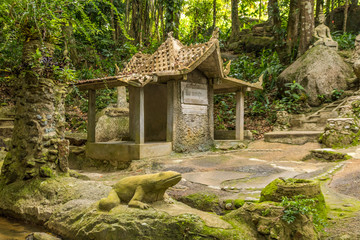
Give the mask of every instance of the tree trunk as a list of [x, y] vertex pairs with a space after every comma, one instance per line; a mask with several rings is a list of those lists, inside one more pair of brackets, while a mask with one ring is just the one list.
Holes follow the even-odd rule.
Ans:
[[303, 0], [301, 1], [300, 2], [300, 30], [301, 28], [300, 35], [299, 48], [298, 53], [298, 57], [304, 54], [308, 49], [310, 45], [313, 36], [314, 26], [314, 9], [313, 11], [314, 4], [314, 0]]
[[269, 18], [268, 21], [271, 25], [273, 27], [273, 31], [276, 42], [280, 40], [281, 20], [280, 17], [280, 13], [278, 5], [278, 0], [269, 0], [268, 5], [268, 14]]
[[290, 3], [290, 7], [288, 20], [287, 31], [287, 53], [290, 57], [293, 51], [293, 50], [297, 43], [299, 32], [298, 34], [299, 24], [300, 15], [299, 6], [299, 0], [291, 0]]
[[268, 22], [273, 26], [277, 27], [277, 28], [281, 27], [280, 13], [278, 5], [278, 0], [269, 0], [268, 5], [268, 15], [269, 17]]
[[166, 4], [166, 8], [165, 15], [166, 20], [165, 27], [164, 38], [166, 38], [166, 34], [170, 32], [174, 32], [174, 10], [173, 12], [174, 6], [174, 1], [172, 0], [168, 0]]
[[141, 4], [139, 0], [133, 0], [132, 3], [132, 13], [131, 28], [131, 32], [133, 39], [134, 37], [134, 42], [135, 44], [140, 43], [141, 39], [140, 34], [141, 36], [141, 11], [140, 6]]
[[262, 12], [262, 1], [260, 0], [259, 3], [259, 20], [261, 20]]
[[65, 41], [64, 39], [65, 44], [65, 48], [70, 54], [70, 58], [72, 62], [75, 66], [80, 62], [78, 54], [76, 47], [77, 46], [76, 41], [73, 35], [73, 27], [70, 21], [69, 24], [62, 27], [64, 35]]
[[231, 0], [231, 10], [232, 30], [230, 38], [230, 42], [232, 42], [236, 41], [240, 32], [240, 23], [238, 13], [238, 1], [240, 0]]
[[213, 0], [213, 20], [212, 29], [214, 30], [216, 26], [216, 17], [217, 13], [216, 4], [216, 0]]
[[43, 56], [47, 55], [47, 59], [51, 59], [54, 48], [51, 44], [43, 44], [38, 40], [32, 40], [24, 43], [23, 48], [23, 57], [24, 75], [17, 86], [16, 111], [14, 127], [10, 150], [4, 161], [1, 174], [3, 181], [8, 184], [16, 181], [44, 177], [42, 178], [55, 176], [59, 173], [68, 171], [68, 164], [69, 142], [65, 138], [64, 134], [65, 130], [65, 110], [64, 106], [65, 92], [65, 86], [56, 84], [53, 80], [48, 78], [49, 71], [45, 71], [43, 65], [39, 64], [38, 58], [34, 62], [34, 56], [36, 56], [36, 50], [39, 49], [43, 52]]
[[344, 21], [343, 28], [343, 32], [346, 33], [346, 29], [348, 14], [348, 6], [349, 8], [348, 0], [346, 0], [345, 4], [344, 15]]

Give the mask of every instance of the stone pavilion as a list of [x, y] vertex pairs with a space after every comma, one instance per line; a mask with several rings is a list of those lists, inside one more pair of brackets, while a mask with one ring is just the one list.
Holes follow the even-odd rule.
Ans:
[[[144, 54], [140, 52], [134, 55], [123, 70], [115, 76], [80, 81], [76, 84], [80, 90], [88, 90], [89, 109], [88, 114], [88, 140], [86, 150], [87, 157], [97, 160], [107, 161], [115, 167], [120, 168], [125, 166], [132, 160], [165, 155], [169, 154], [173, 151], [178, 152], [203, 151], [208, 150], [214, 143], [214, 118], [213, 113], [214, 103], [214, 94], [228, 93], [235, 92], [237, 101], [236, 108], [236, 140], [244, 140], [244, 96], [246, 91], [262, 89], [262, 82], [251, 83], [236, 79], [227, 76], [230, 70], [230, 64], [224, 69], [221, 57], [217, 30], [209, 41], [201, 44], [186, 46], [169, 34], [167, 39], [152, 55]], [[119, 86], [127, 86], [129, 94], [129, 131], [131, 141], [109, 142], [95, 142], [95, 103], [96, 89], [113, 88]]]

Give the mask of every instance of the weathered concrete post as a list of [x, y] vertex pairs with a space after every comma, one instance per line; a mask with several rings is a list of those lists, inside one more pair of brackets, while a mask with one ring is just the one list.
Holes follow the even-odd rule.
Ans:
[[245, 88], [241, 88], [240, 90], [236, 92], [236, 140], [239, 140], [243, 141], [244, 139], [244, 104]]
[[96, 123], [95, 125], [96, 106], [95, 104], [96, 100], [96, 91], [94, 90], [89, 90], [88, 93], [88, 126], [87, 133], [88, 131], [87, 137], [87, 141], [90, 142], [95, 142], [95, 129]]
[[145, 140], [144, 127], [144, 88], [140, 87], [135, 87], [132, 92], [135, 94], [134, 98], [134, 106], [133, 104], [134, 112], [133, 127], [135, 144], [144, 144]]
[[167, 123], [166, 136], [166, 140], [167, 142], [171, 142], [173, 141], [174, 121], [174, 99], [175, 89], [174, 91], [175, 86], [175, 82], [173, 81], [169, 81], [167, 84]]

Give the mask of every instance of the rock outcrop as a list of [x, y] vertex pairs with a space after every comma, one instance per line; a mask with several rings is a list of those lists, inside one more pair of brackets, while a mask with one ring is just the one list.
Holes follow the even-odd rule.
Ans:
[[118, 108], [108, 107], [101, 112], [103, 112], [99, 118], [96, 124], [96, 142], [105, 142], [113, 140], [125, 140], [129, 138], [129, 108]]
[[286, 69], [280, 74], [278, 83], [281, 90], [285, 92], [285, 84], [296, 82], [300, 84], [305, 90], [305, 92], [308, 96], [308, 103], [312, 106], [317, 106], [321, 104], [320, 96], [330, 99], [333, 89], [344, 90], [347, 88], [347, 80], [351, 79], [353, 75], [353, 72], [350, 66], [346, 64], [336, 51], [325, 46], [315, 46], [309, 50]]
[[92, 239], [96, 240], [125, 239], [167, 239], [171, 240], [184, 239], [242, 239], [247, 240], [258, 239], [253, 231], [247, 228], [246, 223], [238, 222], [233, 226], [218, 216], [195, 209], [179, 202], [169, 203], [159, 201], [151, 204], [151, 208], [146, 210], [135, 208], [130, 208], [125, 204], [118, 205], [109, 211], [98, 211], [98, 201], [109, 194], [112, 188], [100, 182], [88, 181], [72, 178], [62, 178], [51, 178], [44, 181], [36, 180], [24, 182], [20, 181], [10, 184], [0, 186], [0, 214], [4, 214], [43, 225], [52, 232], [61, 236], [65, 239], [84, 240]]
[[357, 76], [358, 79], [360, 79], [360, 34], [356, 37], [355, 42], [355, 49], [353, 58], [354, 62], [353, 68], [356, 76]]

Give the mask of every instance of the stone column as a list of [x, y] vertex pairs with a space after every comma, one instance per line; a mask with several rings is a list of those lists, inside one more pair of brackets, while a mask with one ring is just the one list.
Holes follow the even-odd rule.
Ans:
[[144, 88], [140, 87], [131, 87], [129, 88], [130, 94], [130, 134], [131, 138], [135, 141], [135, 144], [144, 144], [145, 140], [144, 127]]
[[120, 86], [122, 87], [117, 87], [117, 108], [127, 108], [129, 107], [126, 99], [126, 87], [124, 86]]
[[241, 88], [240, 90], [236, 92], [236, 140], [244, 141], [244, 104], [245, 88]]
[[96, 103], [96, 91], [94, 90], [88, 90], [88, 117], [87, 136], [87, 141], [90, 142], [95, 142], [95, 129]]
[[167, 142], [171, 142], [173, 141], [174, 123], [174, 92], [175, 82], [173, 81], [168, 81], [167, 84], [167, 123], [166, 136], [166, 140]]

